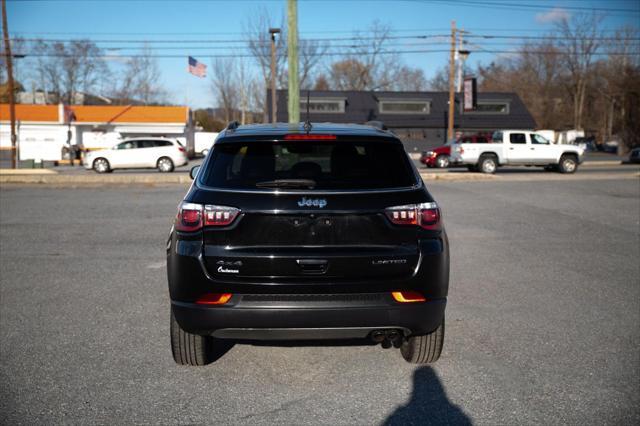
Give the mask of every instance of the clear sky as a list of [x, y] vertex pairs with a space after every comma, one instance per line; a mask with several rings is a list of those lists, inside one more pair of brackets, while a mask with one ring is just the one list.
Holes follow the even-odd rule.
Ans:
[[[186, 73], [187, 55], [192, 55], [209, 66], [212, 60], [205, 55], [233, 54], [238, 51], [233, 43], [214, 43], [210, 40], [241, 40], [245, 19], [263, 8], [268, 10], [272, 16], [283, 16], [286, 10], [286, 0], [261, 1], [153, 0], [104, 1], [38, 0], [7, 0], [9, 25], [12, 36], [54, 39], [86, 38], [114, 41], [98, 43], [101, 47], [122, 46], [122, 40], [205, 40], [197, 44], [152, 44], [158, 54], [177, 55], [181, 57], [158, 59], [162, 72], [162, 80], [174, 103], [187, 103], [194, 108], [212, 106], [216, 103], [209, 78], [201, 79]], [[476, 35], [540, 35], [552, 29], [555, 21], [563, 16], [584, 12], [583, 8], [594, 8], [605, 15], [603, 26], [608, 31], [624, 24], [640, 26], [640, 0], [465, 0], [451, 1], [433, 0], [361, 1], [311, 0], [299, 1], [298, 10], [300, 38], [325, 38], [350, 37], [355, 30], [365, 31], [375, 19], [392, 27], [395, 36], [444, 35], [450, 31], [451, 20], [456, 20], [458, 26]], [[488, 63], [501, 53], [482, 53], [481, 49], [492, 50], [514, 49], [519, 40], [475, 39], [466, 47], [472, 52], [468, 64]], [[403, 60], [409, 65], [421, 68], [429, 78], [449, 60], [446, 52], [402, 53]], [[445, 44], [428, 44], [446, 39], [403, 39], [393, 40], [394, 47], [403, 50], [448, 49]], [[136, 50], [111, 50], [112, 55], [123, 51], [135, 54]], [[137, 50], [140, 43], [127, 44]]]

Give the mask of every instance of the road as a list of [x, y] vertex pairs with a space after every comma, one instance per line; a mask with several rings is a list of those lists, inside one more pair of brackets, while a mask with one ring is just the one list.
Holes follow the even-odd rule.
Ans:
[[[598, 175], [606, 174], [617, 175], [632, 172], [640, 172], [640, 167], [636, 164], [612, 164], [617, 161], [621, 161], [619, 157], [608, 154], [592, 153], [587, 158], [588, 162], [581, 165], [575, 175], [600, 174]], [[556, 175], [557, 173], [546, 172], [541, 167], [500, 167], [495, 175], [502, 177], [527, 177], [536, 178], [543, 175]], [[447, 169], [443, 169], [427, 168], [415, 158], [414, 163], [419, 171], [430, 173], [444, 173], [467, 174], [472, 173], [463, 167], [454, 167]], [[85, 174], [92, 175], [96, 173], [77, 165], [73, 167], [69, 166], [60, 166], [53, 169], [60, 174], [67, 175], [81, 175]], [[113, 171], [117, 174], [156, 174], [159, 172], [154, 169], [125, 169]], [[182, 173], [187, 174], [193, 166], [202, 164], [202, 158], [197, 158], [190, 161], [188, 165], [177, 167], [174, 173]]]
[[578, 180], [529, 182], [435, 182], [428, 185], [443, 209], [452, 249], [451, 282], [443, 357], [432, 367], [418, 367], [405, 363], [397, 352], [367, 345], [236, 345], [214, 364], [203, 368], [177, 367], [171, 358], [168, 335], [169, 315], [164, 260], [165, 239], [175, 207], [186, 188], [178, 186], [157, 187], [63, 188], [3, 186], [0, 193], [0, 424], [102, 423], [373, 424], [439, 423], [460, 424], [636, 424], [640, 423], [640, 188], [637, 179], [594, 181]]

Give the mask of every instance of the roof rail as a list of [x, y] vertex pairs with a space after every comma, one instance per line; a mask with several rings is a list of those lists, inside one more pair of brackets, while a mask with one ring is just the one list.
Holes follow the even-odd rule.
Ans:
[[384, 131], [388, 130], [387, 126], [381, 121], [369, 121], [364, 124], [375, 128], [376, 128], [380, 130], [384, 130]]
[[227, 126], [226, 129], [230, 130], [234, 130], [238, 128], [240, 124], [237, 120], [233, 120], [235, 121], [231, 121]]

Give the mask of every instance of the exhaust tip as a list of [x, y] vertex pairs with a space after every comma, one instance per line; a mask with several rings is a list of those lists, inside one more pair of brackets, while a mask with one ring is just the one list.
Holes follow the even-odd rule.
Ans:
[[371, 333], [371, 338], [375, 343], [379, 343], [383, 342], [386, 338], [386, 334], [384, 331], [380, 330], [376, 330]]

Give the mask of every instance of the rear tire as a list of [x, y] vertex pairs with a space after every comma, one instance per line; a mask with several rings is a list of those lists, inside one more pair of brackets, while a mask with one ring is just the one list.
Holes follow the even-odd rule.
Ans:
[[164, 173], [168, 172], [172, 172], [174, 169], [174, 164], [172, 160], [170, 158], [166, 157], [161, 157], [157, 162], [157, 167], [159, 171]]
[[498, 166], [497, 160], [495, 156], [491, 155], [484, 155], [480, 157], [477, 167], [480, 172], [490, 174], [494, 174]]
[[558, 169], [560, 173], [567, 174], [575, 173], [578, 167], [578, 162], [577, 158], [573, 155], [563, 155], [560, 159], [560, 161], [558, 165]]
[[448, 168], [450, 163], [449, 156], [445, 155], [439, 155], [436, 159], [435, 163], [437, 168]]
[[112, 170], [109, 163], [107, 159], [101, 157], [94, 160], [93, 163], [92, 167], [95, 172], [100, 173], [108, 173], [112, 171]]
[[213, 362], [212, 352], [214, 339], [209, 336], [202, 336], [186, 332], [180, 326], [176, 320], [172, 309], [171, 311], [171, 321], [170, 325], [171, 345], [174, 360], [177, 364], [182, 365], [203, 366]]
[[403, 357], [407, 362], [415, 364], [427, 364], [436, 362], [439, 358], [443, 348], [445, 329], [445, 323], [444, 318], [436, 330], [426, 335], [418, 336], [412, 336], [403, 342], [400, 350]]

